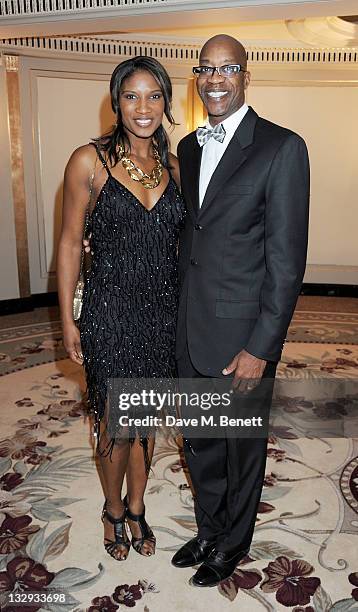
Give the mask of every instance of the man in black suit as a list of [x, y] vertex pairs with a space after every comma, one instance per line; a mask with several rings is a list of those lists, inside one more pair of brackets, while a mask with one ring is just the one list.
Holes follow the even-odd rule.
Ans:
[[[182, 189], [188, 208], [187, 220], [180, 239], [179, 268], [181, 290], [177, 334], [177, 357], [179, 376], [183, 378], [223, 377], [233, 375], [232, 384], [244, 398], [266, 378], [273, 379], [304, 276], [307, 246], [309, 187], [309, 164], [306, 146], [302, 138], [293, 132], [259, 117], [245, 102], [245, 93], [250, 81], [245, 50], [239, 41], [220, 34], [209, 40], [202, 49], [198, 67], [194, 68], [198, 92], [208, 112], [208, 124], [182, 139], [178, 147]], [[230, 576], [250, 548], [265, 471], [267, 438], [218, 438], [185, 439], [184, 452], [195, 491], [195, 512], [199, 533], [174, 555], [172, 562], [176, 567], [188, 567], [202, 563], [190, 582], [196, 586], [213, 586]], [[272, 396], [270, 392], [264, 397], [262, 409], [269, 410]]]

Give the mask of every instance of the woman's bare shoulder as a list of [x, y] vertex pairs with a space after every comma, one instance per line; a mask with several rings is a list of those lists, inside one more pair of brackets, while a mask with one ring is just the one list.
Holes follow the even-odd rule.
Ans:
[[81, 170], [85, 171], [92, 170], [96, 159], [97, 155], [95, 147], [91, 144], [86, 144], [79, 147], [75, 149], [71, 155], [67, 165], [67, 169], [74, 170]]

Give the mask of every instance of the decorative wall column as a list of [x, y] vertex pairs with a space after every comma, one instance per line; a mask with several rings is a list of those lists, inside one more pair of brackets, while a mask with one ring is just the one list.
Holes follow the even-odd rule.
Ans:
[[27, 225], [26, 218], [26, 202], [24, 180], [23, 153], [21, 126], [19, 82], [19, 57], [12, 55], [5, 55], [5, 63], [8, 98], [8, 109], [10, 140], [11, 164], [11, 175], [13, 199], [15, 223], [16, 246], [18, 269], [19, 290], [21, 298], [30, 296], [29, 264], [28, 257]]

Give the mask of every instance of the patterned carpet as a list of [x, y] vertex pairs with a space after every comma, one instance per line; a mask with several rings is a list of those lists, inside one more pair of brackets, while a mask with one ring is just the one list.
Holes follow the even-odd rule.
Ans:
[[[350, 612], [358, 609], [358, 436], [351, 410], [358, 398], [352, 391], [358, 380], [358, 314], [306, 312], [300, 311], [295, 314], [278, 372], [276, 404], [280, 406], [281, 423], [273, 427], [270, 435], [265, 483], [252, 548], [231, 579], [212, 589], [195, 589], [187, 583], [193, 571], [174, 569], [169, 562], [173, 552], [195, 532], [193, 501], [177, 445], [162, 435], [157, 439], [152, 471], [146, 497], [148, 519], [157, 536], [157, 554], [148, 560], [131, 551], [126, 563], [115, 562], [103, 550], [100, 513], [103, 502], [95, 465], [89, 423], [84, 414], [81, 400], [84, 383], [81, 369], [64, 357], [59, 322], [15, 326], [0, 331], [0, 426], [0, 608], [3, 612], [50, 610], [54, 612], [112, 612], [131, 607], [148, 612], [199, 612], [211, 610], [322, 612]], [[323, 378], [327, 381], [352, 385], [349, 392], [338, 392], [333, 400], [315, 396], [315, 384]], [[318, 435], [312, 423], [333, 421], [336, 425], [344, 423], [345, 436], [325, 437]], [[42, 594], [44, 603], [19, 604], [20, 595], [28, 589]], [[315, 421], [309, 421], [308, 416], [315, 414]]]

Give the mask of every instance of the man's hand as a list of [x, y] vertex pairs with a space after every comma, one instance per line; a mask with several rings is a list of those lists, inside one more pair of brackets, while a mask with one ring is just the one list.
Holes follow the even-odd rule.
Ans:
[[86, 253], [91, 253], [92, 256], [93, 254], [93, 252], [91, 250], [91, 240], [92, 234], [90, 233], [86, 239], [83, 239], [83, 246]]
[[234, 390], [239, 391], [242, 393], [247, 393], [259, 384], [267, 362], [265, 360], [255, 357], [243, 349], [242, 351], [235, 356], [231, 362], [222, 372], [225, 375], [235, 372], [232, 386]]

